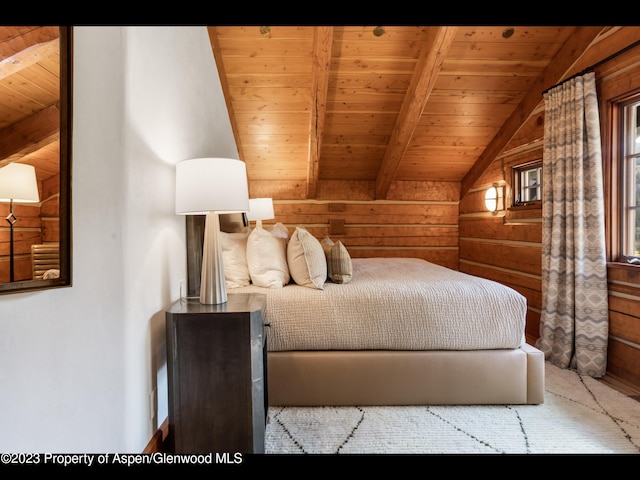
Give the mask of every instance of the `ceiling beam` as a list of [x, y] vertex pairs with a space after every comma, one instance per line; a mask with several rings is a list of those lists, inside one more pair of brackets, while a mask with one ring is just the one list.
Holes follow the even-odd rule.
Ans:
[[0, 136], [3, 140], [0, 144], [0, 167], [17, 160], [53, 142], [59, 140], [60, 116], [59, 105], [53, 105], [27, 118], [0, 130]]
[[440, 72], [443, 62], [455, 37], [456, 27], [444, 27], [430, 28], [426, 29], [426, 37], [419, 56], [417, 64], [411, 79], [410, 85], [405, 96], [387, 148], [379, 169], [376, 181], [376, 199], [386, 199], [391, 184], [394, 179], [401, 160], [407, 148]]
[[488, 145], [463, 179], [461, 185], [460, 198], [463, 198], [478, 179], [499, 154], [530, 116], [543, 99], [544, 91], [562, 81], [573, 66], [603, 30], [603, 27], [578, 27], [561, 48], [546, 69], [543, 75], [537, 79], [510, 116], [503, 124], [496, 135]]
[[59, 49], [59, 27], [35, 27], [17, 36], [1, 41], [0, 42], [0, 80], [34, 64], [54, 54], [58, 53]]
[[229, 85], [227, 79], [227, 75], [225, 71], [222, 55], [218, 40], [218, 36], [216, 27], [207, 26], [207, 29], [218, 74], [222, 89], [233, 134], [235, 140], [239, 158], [240, 160], [245, 161], [244, 156], [241, 139], [241, 137], [238, 131], [238, 127], [231, 97]]
[[308, 159], [307, 190], [306, 199], [314, 199], [317, 195], [317, 187], [319, 175], [319, 159], [325, 120], [330, 66], [333, 37], [333, 27], [316, 27], [314, 31], [313, 48], [312, 84], [311, 89], [311, 115], [309, 129], [309, 150]]

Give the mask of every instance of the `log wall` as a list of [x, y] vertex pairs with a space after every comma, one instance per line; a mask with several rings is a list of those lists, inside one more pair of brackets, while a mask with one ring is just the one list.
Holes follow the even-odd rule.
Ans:
[[[334, 242], [340, 240], [347, 248], [352, 257], [415, 257], [458, 270], [458, 202], [460, 187], [459, 183], [441, 182], [396, 182], [393, 186], [393, 191], [388, 200], [373, 200], [374, 184], [365, 182], [321, 182], [318, 200], [273, 199], [275, 219], [263, 221], [263, 226], [268, 229], [276, 222], [284, 223], [291, 235], [296, 226], [303, 226], [318, 239], [329, 236]], [[250, 195], [253, 199], [261, 194], [250, 186]]]
[[[511, 166], [543, 157], [544, 108], [530, 117], [510, 143], [494, 161], [460, 203], [460, 270], [507, 284], [527, 297], [528, 305], [526, 332], [528, 343], [534, 343], [539, 336], [541, 301], [541, 243], [542, 237], [541, 208], [509, 208], [511, 196]], [[609, 333], [607, 374], [640, 387], [640, 267], [612, 263], [608, 265], [609, 311]], [[640, 89], [640, 50], [635, 48], [598, 67], [596, 71], [601, 107], [600, 112], [603, 136], [603, 158], [605, 172], [610, 169], [608, 163], [612, 161], [606, 151], [612, 144], [606, 137], [609, 125], [606, 108], [609, 101], [631, 91]], [[485, 210], [482, 200], [485, 190], [493, 185], [502, 187], [505, 199], [495, 216]], [[607, 184], [610, 179], [605, 177], [605, 196], [610, 190]], [[616, 236], [608, 232], [608, 241]], [[607, 219], [607, 228], [612, 227]]]
[[[542, 224], [540, 207], [511, 207], [511, 167], [543, 157], [544, 102], [525, 122], [510, 142], [482, 174], [463, 198], [459, 198], [461, 184], [456, 182], [393, 182], [388, 199], [375, 200], [375, 182], [319, 181], [316, 199], [307, 201], [305, 188], [295, 181], [289, 180], [249, 183], [250, 197], [273, 197], [276, 219], [263, 222], [266, 227], [275, 222], [282, 222], [291, 230], [299, 225], [304, 226], [319, 239], [329, 235], [334, 241], [341, 240], [347, 247], [352, 257], [415, 256], [451, 268], [497, 281], [516, 289], [528, 299], [526, 333], [527, 341], [533, 345], [539, 336], [542, 297], [541, 284], [541, 256]], [[611, 263], [608, 268], [610, 326], [608, 356], [608, 374], [640, 387], [640, 267], [621, 266]], [[595, 68], [602, 105], [626, 92], [640, 89], [640, 48], [636, 47]], [[498, 211], [490, 214], [484, 207], [484, 193], [491, 186], [497, 187], [503, 196]], [[606, 133], [609, 120], [601, 113], [602, 131]], [[601, 60], [595, 53], [585, 61], [595, 64]], [[613, 35], [605, 41], [617, 41]]]

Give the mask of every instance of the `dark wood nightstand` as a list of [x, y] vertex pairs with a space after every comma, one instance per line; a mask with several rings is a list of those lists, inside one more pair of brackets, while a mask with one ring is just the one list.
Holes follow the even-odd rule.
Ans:
[[264, 453], [264, 443], [267, 402], [267, 367], [266, 363], [267, 337], [262, 315], [266, 305], [266, 296], [261, 294], [229, 294], [227, 303], [217, 305], [202, 305], [197, 298], [180, 299], [166, 309], [166, 333], [168, 380], [168, 405], [169, 429], [166, 445], [170, 452], [177, 453]]

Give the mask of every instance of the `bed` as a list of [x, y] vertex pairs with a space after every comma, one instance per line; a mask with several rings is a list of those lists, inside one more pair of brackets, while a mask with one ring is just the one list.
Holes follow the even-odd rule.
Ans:
[[[333, 281], [328, 247], [323, 248], [325, 267], [323, 279], [317, 252], [313, 260], [303, 247], [300, 255], [308, 267], [315, 262], [320, 272], [313, 284], [312, 274], [301, 280], [291, 252], [297, 229], [286, 248], [290, 279], [283, 275], [280, 286], [251, 281], [232, 284], [229, 293], [262, 293], [268, 297], [263, 322], [267, 325], [268, 369], [267, 385], [269, 405], [280, 406], [510, 404], [538, 404], [544, 401], [544, 354], [525, 342], [526, 298], [513, 289], [496, 282], [462, 273], [416, 258], [351, 258], [347, 255], [349, 270], [349, 281]], [[243, 253], [252, 267], [250, 240]], [[273, 254], [261, 250], [260, 259]], [[230, 260], [228, 254], [225, 258], [225, 273]]]

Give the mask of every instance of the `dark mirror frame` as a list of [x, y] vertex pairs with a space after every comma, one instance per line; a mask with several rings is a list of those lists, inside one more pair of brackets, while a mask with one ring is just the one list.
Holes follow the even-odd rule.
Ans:
[[15, 293], [71, 286], [71, 253], [72, 249], [71, 234], [71, 176], [72, 156], [71, 152], [72, 138], [72, 112], [73, 48], [73, 31], [71, 26], [60, 26], [60, 101], [59, 105], [60, 113], [60, 194], [59, 198], [60, 260], [60, 278], [44, 280], [28, 280], [9, 283], [0, 283], [0, 294]]

